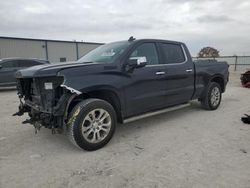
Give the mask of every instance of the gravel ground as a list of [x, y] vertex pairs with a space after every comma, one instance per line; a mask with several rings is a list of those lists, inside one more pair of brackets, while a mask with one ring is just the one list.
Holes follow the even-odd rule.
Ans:
[[239, 118], [245, 113], [250, 114], [250, 89], [241, 88], [238, 74], [231, 74], [231, 80], [223, 97], [222, 103], [219, 109], [215, 111], [206, 111], [200, 108], [199, 103], [193, 102], [189, 107], [123, 125], [119, 125], [113, 138], [107, 146], [97, 151], [91, 152], [83, 151], [73, 146], [64, 135], [51, 135], [50, 130], [44, 129], [35, 135], [33, 126], [20, 124], [26, 117], [11, 117], [12, 113], [16, 112], [18, 102], [15, 91], [0, 91], [0, 124], [1, 128], [0, 137], [0, 187], [6, 188], [11, 187], [38, 187], [56, 187], [82, 187], [112, 187], [116, 188], [123, 187], [221, 187], [250, 187], [250, 126], [242, 123]]

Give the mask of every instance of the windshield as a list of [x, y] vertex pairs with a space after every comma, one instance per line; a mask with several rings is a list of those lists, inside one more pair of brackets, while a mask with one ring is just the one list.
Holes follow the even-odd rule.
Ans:
[[79, 59], [77, 62], [83, 63], [84, 62], [88, 63], [93, 62], [102, 62], [109, 63], [113, 62], [116, 58], [120, 56], [129, 45], [130, 43], [127, 41], [124, 41], [120, 42], [116, 42], [103, 45], [91, 51]]

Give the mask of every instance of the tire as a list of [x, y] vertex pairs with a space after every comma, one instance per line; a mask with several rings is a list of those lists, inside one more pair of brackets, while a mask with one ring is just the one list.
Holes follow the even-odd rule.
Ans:
[[219, 106], [221, 102], [221, 96], [222, 98], [221, 92], [221, 88], [219, 84], [215, 82], [211, 82], [208, 86], [206, 93], [204, 97], [201, 101], [201, 103], [203, 107], [204, 108], [208, 110], [216, 110]]
[[70, 113], [67, 124], [67, 133], [70, 140], [73, 144], [85, 150], [90, 151], [96, 150], [103, 147], [109, 142], [113, 135], [115, 130], [117, 121], [116, 118], [116, 114], [112, 105], [107, 102], [103, 100], [97, 99], [91, 98], [93, 99], [88, 99], [81, 102], [76, 105]]

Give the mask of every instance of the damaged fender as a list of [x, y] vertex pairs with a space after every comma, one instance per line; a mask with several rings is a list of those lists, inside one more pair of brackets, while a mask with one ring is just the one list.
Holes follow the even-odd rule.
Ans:
[[70, 87], [63, 84], [59, 86], [61, 86], [61, 87], [65, 88], [71, 92], [72, 93], [74, 93], [78, 95], [82, 94], [83, 93], [75, 89]]

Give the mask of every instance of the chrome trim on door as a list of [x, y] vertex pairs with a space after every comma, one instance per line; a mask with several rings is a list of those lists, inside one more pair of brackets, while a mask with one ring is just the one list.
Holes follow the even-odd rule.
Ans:
[[164, 75], [166, 73], [163, 71], [159, 71], [154, 74], [158, 75]]
[[192, 69], [187, 69], [186, 72], [192, 72], [194, 70]]

